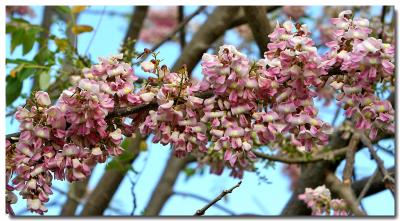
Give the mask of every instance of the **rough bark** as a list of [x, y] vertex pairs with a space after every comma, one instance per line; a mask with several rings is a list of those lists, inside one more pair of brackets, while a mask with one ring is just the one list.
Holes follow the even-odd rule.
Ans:
[[135, 6], [134, 9], [133, 13], [132, 13], [130, 22], [127, 33], [126, 34], [124, 39], [124, 43], [128, 41], [128, 39], [136, 39], [138, 38], [148, 11], [148, 6]]
[[[297, 186], [282, 212], [281, 215], [286, 216], [311, 215], [311, 211], [304, 202], [298, 199], [298, 195], [304, 193], [306, 187], [314, 188], [321, 185], [325, 184], [326, 174], [330, 172], [335, 171], [341, 160], [345, 159], [343, 157], [335, 161], [324, 161], [312, 164], [307, 165], [302, 169]], [[341, 139], [340, 132], [336, 131], [331, 137], [329, 145], [333, 150], [343, 147], [347, 146], [349, 140]], [[377, 140], [378, 140], [392, 136], [387, 134], [380, 134]], [[359, 143], [358, 148], [362, 147], [361, 143]]]
[[206, 21], [200, 28], [196, 33], [191, 40], [186, 46], [183, 51], [181, 55], [175, 64], [172, 69], [175, 70], [179, 69], [185, 63], [187, 68], [188, 73], [191, 73], [193, 69], [196, 65], [202, 56], [207, 50], [213, 42], [217, 39], [229, 28], [232, 21], [232, 16], [238, 13], [240, 7], [234, 6], [218, 6], [213, 12]]
[[180, 158], [175, 157], [172, 152], [161, 177], [154, 191], [153, 192], [149, 202], [145, 210], [144, 214], [147, 216], [155, 216], [159, 214], [162, 208], [173, 192], [173, 187], [180, 172], [186, 165], [187, 163], [191, 161], [191, 158], [180, 159]]
[[269, 40], [268, 36], [272, 31], [272, 29], [269, 21], [266, 15], [266, 11], [265, 7], [253, 6], [244, 6], [243, 8], [246, 17], [254, 38], [258, 46], [259, 50], [260, 57], [263, 57], [264, 53], [264, 51], [266, 51]]
[[[80, 203], [79, 203], [86, 193], [87, 185], [90, 177], [89, 177], [82, 181], [71, 183], [69, 186], [69, 190], [67, 196], [68, 196], [67, 200], [64, 204], [60, 215], [63, 216], [71, 216], [75, 215], [75, 212]], [[70, 196], [70, 195], [75, 197], [74, 198], [73, 200]], [[77, 202], [76, 198], [77, 199], [79, 200]]]
[[[371, 185], [364, 196], [365, 197], [367, 197], [380, 192], [386, 190], [385, 183], [383, 180], [383, 177], [381, 173], [378, 173], [373, 179]], [[370, 177], [366, 177], [364, 178], [353, 182], [351, 186], [356, 196], [360, 196], [359, 195], [362, 191], [362, 190], [367, 183]], [[395, 171], [395, 167], [392, 167], [388, 169], [389, 173], [394, 175], [396, 170]], [[337, 197], [335, 193], [333, 193], [331, 197], [336, 198]]]

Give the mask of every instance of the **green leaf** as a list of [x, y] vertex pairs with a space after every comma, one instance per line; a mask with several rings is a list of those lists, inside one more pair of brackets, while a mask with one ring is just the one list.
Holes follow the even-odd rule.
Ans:
[[6, 33], [11, 33], [15, 31], [16, 29], [16, 28], [13, 24], [7, 23], [6, 26]]
[[33, 47], [36, 40], [36, 35], [38, 31], [32, 28], [26, 31], [24, 36], [23, 39], [23, 55], [25, 55], [31, 51]]
[[37, 64], [50, 66], [54, 64], [55, 62], [55, 56], [54, 52], [51, 51], [47, 48], [41, 48], [37, 54], [34, 58], [34, 60]]
[[42, 72], [39, 76], [39, 88], [42, 90], [46, 90], [50, 85], [50, 74], [47, 72]]
[[13, 52], [18, 45], [22, 44], [25, 32], [25, 30], [23, 29], [18, 29], [12, 33], [11, 38], [11, 53], [13, 53]]
[[133, 139], [129, 137], [126, 137], [121, 144], [121, 146], [123, 149], [127, 149], [131, 144], [132, 146], [133, 140]]
[[14, 59], [6, 58], [6, 63], [9, 64], [9, 63], [14, 64], [26, 64], [24, 63], [32, 64], [36, 64], [35, 62], [23, 59]]
[[29, 77], [34, 75], [37, 71], [37, 69], [35, 68], [22, 68], [18, 74], [17, 73], [17, 78], [21, 81], [25, 80], [26, 78], [30, 78]]
[[71, 8], [68, 6], [57, 6], [55, 7], [56, 11], [58, 11], [59, 13], [66, 14], [70, 14], [71, 12]]
[[17, 79], [19, 78], [14, 78], [10, 76], [7, 76], [6, 91], [6, 104], [7, 106], [11, 104], [18, 98], [21, 93], [22, 88], [23, 84], [24, 83]]

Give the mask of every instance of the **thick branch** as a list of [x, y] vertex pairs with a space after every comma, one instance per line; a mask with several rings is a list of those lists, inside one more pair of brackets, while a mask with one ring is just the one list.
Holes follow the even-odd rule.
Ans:
[[68, 196], [67, 200], [64, 204], [60, 215], [63, 216], [71, 216], [75, 215], [75, 212], [77, 208], [80, 204], [81, 200], [86, 193], [87, 187], [88, 182], [90, 177], [87, 177], [85, 180], [77, 182], [71, 183], [69, 186], [69, 190], [67, 196]]
[[126, 34], [124, 40], [124, 45], [130, 39], [137, 39], [139, 36], [142, 26], [147, 14], [148, 8], [148, 6], [135, 6], [133, 11], [127, 33]]
[[225, 190], [220, 194], [213, 200], [201, 209], [196, 211], [197, 212], [193, 215], [196, 216], [200, 216], [204, 215], [207, 209], [208, 209], [215, 204], [225, 196], [230, 193], [232, 193], [233, 190], [237, 188], [241, 185], [242, 181], [239, 181], [236, 185], [229, 189]]
[[[122, 180], [127, 172], [127, 170], [122, 170], [119, 168], [115, 168], [106, 170], [104, 174], [94, 190], [93, 190], [86, 203], [80, 215], [85, 216], [89, 216], [102, 215], [108, 205], [114, 194], [117, 190]], [[140, 142], [142, 141], [142, 136], [138, 132], [132, 142], [125, 151], [135, 154], [134, 155], [131, 160], [123, 161], [116, 158], [112, 161], [118, 161], [118, 163], [121, 163], [123, 168], [132, 164], [132, 163], [136, 158], [140, 150], [139, 149]]]
[[326, 182], [330, 190], [337, 193], [346, 203], [354, 215], [359, 216], [365, 216], [366, 214], [359, 209], [359, 204], [358, 206], [357, 200], [350, 186], [343, 184], [333, 173], [329, 173], [326, 178]]
[[[307, 215], [311, 214], [311, 210], [305, 206], [307, 205], [298, 199], [298, 195], [304, 193], [306, 187], [314, 188], [324, 184], [326, 179], [325, 174], [331, 171], [335, 171], [341, 160], [336, 161], [321, 161], [316, 163], [310, 164], [305, 165], [304, 169], [302, 169], [301, 174], [299, 178], [298, 185], [282, 212], [282, 215], [287, 216], [303, 215]], [[340, 131], [335, 131], [330, 138], [330, 142], [328, 146], [333, 150], [346, 146], [349, 141], [342, 138]], [[380, 134], [376, 141], [385, 138], [393, 136], [389, 134]], [[359, 148], [363, 145], [359, 144]]]
[[343, 172], [343, 182], [348, 185], [352, 184], [351, 183], [351, 179], [353, 172], [355, 160], [355, 156], [358, 145], [360, 140], [358, 134], [353, 134], [351, 139], [350, 142], [348, 150], [346, 154], [346, 159], [345, 166]]
[[[234, 28], [240, 25], [246, 24], [247, 23], [247, 19], [243, 11], [241, 10], [232, 20], [228, 29]], [[266, 9], [266, 13], [269, 13], [274, 11], [282, 7], [283, 6], [267, 6]], [[264, 6], [258, 6], [261, 7], [266, 7]]]
[[182, 159], [175, 157], [172, 152], [168, 161], [161, 177], [154, 191], [153, 192], [149, 202], [146, 207], [144, 214], [147, 216], [155, 216], [159, 214], [162, 208], [165, 203], [173, 193], [173, 187], [180, 172], [186, 165], [187, 163], [192, 161], [192, 158]]
[[268, 36], [272, 31], [272, 29], [269, 21], [266, 15], [266, 12], [265, 7], [253, 6], [245, 6], [241, 8], [243, 8], [249, 25], [251, 29], [254, 38], [257, 44], [259, 49], [260, 57], [263, 57], [264, 53], [264, 51], [266, 51], [269, 40]]
[[238, 12], [239, 7], [235, 6], [218, 6], [199, 29], [195, 34], [189, 43], [187, 44], [178, 60], [173, 67], [172, 70], [177, 70], [184, 64], [186, 64], [187, 70], [190, 74], [202, 56], [207, 50], [213, 42], [217, 39], [229, 28], [232, 21], [232, 16]]

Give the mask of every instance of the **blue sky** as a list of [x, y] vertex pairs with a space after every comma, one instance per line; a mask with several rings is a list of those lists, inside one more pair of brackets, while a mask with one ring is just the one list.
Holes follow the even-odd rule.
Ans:
[[[281, 169], [282, 165], [278, 162], [275, 168], [264, 169], [261, 173], [268, 178], [269, 184], [265, 183], [255, 173], [245, 173], [242, 185], [228, 196], [227, 200], [222, 200], [218, 203], [239, 214], [248, 213], [268, 215], [279, 215], [291, 195], [289, 178], [282, 176]], [[170, 152], [168, 147], [148, 142], [148, 151], [141, 154], [134, 163], [135, 170], [143, 172], [135, 187], [135, 192], [137, 204], [135, 215], [139, 215], [147, 204], [162, 172]], [[94, 61], [98, 57], [105, 57], [117, 53], [121, 42], [123, 40], [129, 19], [118, 16], [104, 16], [88, 52]], [[223, 175], [219, 176], [208, 174], [208, 167], [203, 175], [195, 175], [187, 180], [184, 173], [180, 174], [173, 190], [181, 192], [194, 193], [213, 200], [223, 189], [230, 188], [239, 181], [228, 176], [230, 171], [225, 171]], [[191, 215], [207, 203], [192, 198], [177, 196], [172, 196], [161, 211], [161, 215]], [[369, 215], [394, 215], [394, 200], [387, 190], [373, 196], [365, 198], [362, 202]], [[129, 177], [136, 180], [135, 175], [130, 173], [123, 181], [121, 186], [112, 199], [110, 207], [118, 208], [122, 211], [120, 215], [128, 215], [132, 212], [133, 198], [131, 191], [132, 186]], [[356, 173], [359, 178], [371, 175], [376, 167], [374, 161], [370, 160], [368, 151], [364, 149], [356, 154]], [[176, 42], [168, 42], [159, 48], [160, 57], [164, 59], [164, 63], [171, 67], [179, 55], [180, 47]], [[78, 24], [88, 24], [96, 28], [100, 18], [99, 14], [92, 14], [83, 12], [78, 21]], [[334, 104], [324, 108], [320, 103], [320, 117], [326, 121], [331, 122], [336, 108]], [[90, 189], [94, 188], [104, 172], [105, 164], [96, 166], [89, 184]], [[93, 33], [86, 33], [78, 36], [78, 52], [84, 53]], [[7, 45], [6, 52], [6, 57], [22, 58], [22, 49], [18, 47], [11, 56], [9, 48], [10, 36], [6, 36]], [[6, 118], [6, 134], [17, 131], [18, 125], [16, 121], [11, 118]], [[394, 158], [380, 151], [379, 155], [384, 159], [386, 168], [394, 165]], [[106, 11], [111, 11], [125, 13], [131, 13], [131, 7], [106, 7]], [[31, 19], [32, 23], [40, 24], [43, 7], [33, 7], [38, 17]], [[66, 200], [65, 196], [55, 191], [49, 203], [55, 200], [62, 203]], [[321, 14], [321, 7], [311, 7], [306, 10], [311, 17]], [[238, 42], [238, 36], [230, 31], [226, 36], [225, 41], [233, 43]], [[207, 210], [207, 215], [227, 215], [219, 209], [213, 207]], [[61, 206], [50, 207], [47, 215], [58, 215], [61, 210]], [[15, 212], [22, 211], [25, 207], [25, 201], [21, 199], [14, 207]], [[53, 185], [66, 191], [68, 190], [68, 183], [55, 181]], [[141, 51], [145, 48], [152, 47], [139, 41], [136, 47], [137, 51]], [[194, 70], [194, 76], [201, 78], [201, 70], [198, 65]], [[197, 7], [185, 7], [185, 13], [189, 14], [194, 11]], [[206, 19], [205, 15], [200, 15], [194, 19], [200, 23]], [[59, 34], [59, 25], [52, 25], [52, 31]], [[103, 11], [103, 6], [90, 7], [90, 10]], [[116, 215], [113, 210], [107, 209], [104, 215]], [[23, 91], [29, 91], [29, 83], [25, 83]], [[375, 7], [372, 13], [379, 13], [381, 7]], [[382, 142], [382, 145], [394, 145], [392, 141]], [[35, 54], [33, 51], [24, 57], [31, 58]], [[338, 169], [338, 175], [343, 169], [343, 163]], [[23, 100], [19, 99], [14, 104], [22, 104]], [[139, 68], [135, 67], [136, 72], [140, 72]]]

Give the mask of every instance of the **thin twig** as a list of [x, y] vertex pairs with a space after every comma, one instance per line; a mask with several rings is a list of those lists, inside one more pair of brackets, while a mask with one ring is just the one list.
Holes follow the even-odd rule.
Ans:
[[274, 155], [271, 155], [255, 151], [253, 152], [256, 156], [260, 158], [265, 159], [272, 161], [280, 162], [288, 164], [303, 164], [320, 161], [327, 160], [333, 160], [336, 158], [334, 157], [344, 156], [348, 150], [348, 146], [343, 148], [324, 153], [319, 154], [311, 158], [304, 157], [296, 158], [292, 158]]
[[97, 31], [103, 19], [105, 11], [106, 11], [106, 6], [104, 6], [98, 22], [96, 27], [93, 32], [92, 36], [88, 44], [84, 54], [87, 55], [91, 45], [97, 33]]
[[[185, 197], [190, 197], [201, 201], [208, 202], [206, 203], [210, 202], [210, 200], [204, 197], [193, 193], [189, 193], [185, 192], [174, 191], [173, 194], [174, 195]], [[224, 212], [230, 215], [237, 215], [234, 212], [227, 208], [217, 203], [214, 206]]]
[[377, 148], [380, 150], [384, 151], [384, 152], [393, 156], [395, 155], [393, 154], [395, 154], [393, 150], [388, 149], [388, 147], [384, 147], [382, 146], [378, 143], [376, 143]]
[[361, 192], [357, 198], [357, 203], [361, 203], [361, 201], [371, 186], [375, 177], [375, 175], [376, 177], [379, 171], [378, 168], [377, 168], [374, 173], [370, 176], [367, 182]]
[[236, 188], [237, 188], [241, 185], [242, 181], [239, 181], [236, 185], [231, 188], [227, 190], [225, 190], [213, 200], [204, 207], [202, 209], [195, 211], [197, 212], [193, 215], [196, 216], [203, 216], [207, 209], [208, 209], [215, 204], [225, 196], [230, 193]]
[[[191, 21], [191, 19], [197, 15], [201, 12], [207, 7], [205, 6], [200, 6], [198, 9], [182, 21], [173, 31], [157, 44], [150, 49], [150, 50], [154, 52], [155, 51], [163, 44], [171, 39], [179, 32], [184, 28], [187, 23]], [[142, 62], [147, 58], [148, 54], [145, 54], [139, 61], [135, 63], [135, 65], [139, 64]]]
[[383, 160], [379, 157], [374, 148], [371, 141], [369, 139], [362, 131], [360, 134], [360, 138], [363, 144], [367, 146], [369, 150], [369, 151], [376, 162], [380, 171], [384, 177], [383, 179], [385, 183], [387, 188], [391, 191], [392, 195], [395, 196], [395, 180], [391, 177], [389, 173], [384, 166], [384, 164]]
[[340, 107], [342, 106], [338, 106], [335, 112], [334, 118], [333, 119], [331, 125], [334, 126], [336, 122], [340, 112], [342, 108]]
[[[131, 216], [134, 216], [135, 212], [137, 208], [136, 196], [135, 192], [135, 188], [138, 183], [141, 176], [142, 176], [143, 172], [145, 169], [149, 161], [148, 160], [150, 153], [149, 149], [144, 161], [143, 165], [144, 164], [142, 168], [139, 172], [134, 175], [136, 175], [135, 178], [137, 179], [133, 180], [133, 178], [129, 177], [131, 182], [131, 191], [133, 198], [133, 208], [131, 214]], [[147, 139], [143, 139], [144, 141]]]

